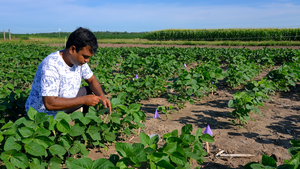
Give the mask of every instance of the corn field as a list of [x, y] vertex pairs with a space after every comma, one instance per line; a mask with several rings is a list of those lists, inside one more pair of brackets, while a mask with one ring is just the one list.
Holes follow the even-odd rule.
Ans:
[[248, 41], [263, 41], [267, 40], [282, 41], [300, 41], [300, 28], [286, 28], [282, 29], [276, 28], [259, 28], [255, 29], [251, 28], [240, 29], [234, 28], [232, 29], [169, 29], [150, 32], [145, 34], [144, 37], [145, 39], [154, 40], [187, 40], [202, 41], [200, 40], [207, 41], [213, 41], [222, 40], [220, 41], [228, 40], [233, 41], [231, 40]]

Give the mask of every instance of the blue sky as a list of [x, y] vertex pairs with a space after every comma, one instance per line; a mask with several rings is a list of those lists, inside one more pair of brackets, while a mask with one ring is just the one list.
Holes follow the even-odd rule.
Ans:
[[254, 0], [250, 1], [236, 0], [146, 0], [111, 0], [107, 1], [99, 0], [11, 0], [0, 0], [0, 29], [1, 31], [10, 29], [12, 33], [30, 33], [53, 32], [58, 32], [59, 28], [64, 32], [71, 32], [80, 26], [91, 29], [93, 31], [102, 31], [139, 32], [160, 30], [167, 29], [207, 29], [230, 28], [300, 28], [300, 0]]

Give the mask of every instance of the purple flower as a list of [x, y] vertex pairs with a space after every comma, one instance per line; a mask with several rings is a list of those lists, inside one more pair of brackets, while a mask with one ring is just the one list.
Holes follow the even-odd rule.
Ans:
[[204, 134], [209, 134], [211, 137], [213, 134], [210, 128], [209, 124], [208, 124], [204, 132]]
[[157, 109], [156, 110], [154, 115], [154, 119], [159, 117], [159, 115]]
[[135, 78], [138, 79], [138, 75], [136, 74]]
[[115, 65], [118, 66], [118, 64]]
[[4, 53], [1, 54], [4, 55]]
[[122, 55], [118, 56], [121, 57], [121, 56]]
[[187, 67], [186, 63], [184, 63], [184, 67]]
[[214, 84], [214, 82], [211, 83]]

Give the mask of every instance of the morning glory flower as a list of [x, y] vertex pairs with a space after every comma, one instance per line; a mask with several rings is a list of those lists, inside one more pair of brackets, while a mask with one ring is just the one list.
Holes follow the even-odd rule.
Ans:
[[214, 82], [211, 83], [214, 84]]
[[136, 74], [135, 78], [138, 79], [138, 75]]
[[204, 134], [209, 134], [211, 137], [213, 134], [210, 128], [209, 124], [208, 124], [204, 132]]
[[154, 119], [159, 117], [159, 115], [157, 109], [156, 110], [154, 115]]
[[118, 66], [118, 64], [115, 65]]
[[187, 67], [186, 63], [184, 63], [184, 67]]

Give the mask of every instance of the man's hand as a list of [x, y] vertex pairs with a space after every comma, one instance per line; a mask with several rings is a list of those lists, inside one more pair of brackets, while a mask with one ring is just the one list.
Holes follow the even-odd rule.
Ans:
[[84, 104], [90, 106], [94, 106], [98, 104], [101, 99], [101, 97], [99, 96], [92, 95], [88, 95], [84, 97], [86, 98], [85, 99]]
[[105, 97], [104, 96], [100, 98], [101, 103], [102, 103], [105, 108], [109, 108], [110, 113], [111, 111], [111, 105], [110, 100], [109, 100]]

